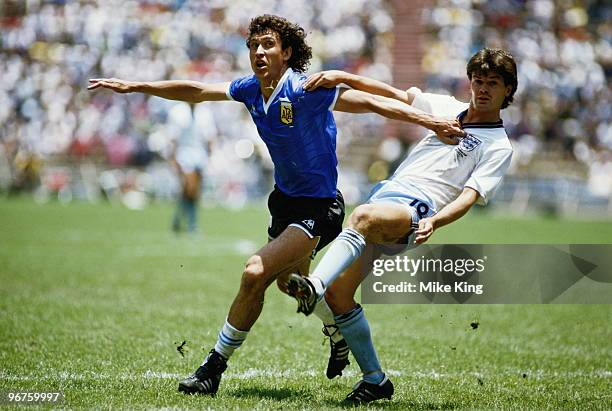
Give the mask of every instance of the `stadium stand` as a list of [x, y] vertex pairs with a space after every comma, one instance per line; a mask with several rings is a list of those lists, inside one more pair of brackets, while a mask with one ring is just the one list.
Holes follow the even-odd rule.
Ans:
[[[504, 186], [498, 202], [519, 210], [537, 207], [565, 213], [582, 206], [600, 213], [612, 214], [612, 128], [609, 79], [612, 62], [612, 8], [604, 1], [497, 0], [489, 1], [443, 0], [414, 2], [419, 33], [400, 31], [403, 21], [398, 17], [402, 2], [375, 0], [270, 1], [263, 4], [246, 0], [198, 2], [176, 0], [102, 1], [27, 1], [0, 2], [0, 191], [36, 188], [41, 199], [53, 194], [65, 199], [80, 198], [96, 200], [100, 193], [112, 199], [134, 190], [155, 198], [170, 198], [179, 187], [168, 163], [179, 128], [169, 112], [176, 103], [137, 95], [86, 92], [87, 79], [101, 76], [145, 80], [184, 78], [205, 81], [226, 81], [249, 72], [247, 49], [244, 45], [244, 30], [252, 16], [265, 12], [280, 14], [306, 27], [314, 55], [310, 70], [341, 69], [403, 85], [410, 80], [425, 89], [466, 97], [467, 85], [463, 69], [468, 56], [483, 46], [506, 47], [519, 60], [519, 86], [514, 105], [504, 112], [504, 121], [516, 151], [511, 177]], [[206, 195], [233, 207], [263, 196], [271, 185], [271, 161], [246, 112], [239, 105], [225, 104], [207, 105], [200, 111], [202, 130], [211, 147], [206, 180]], [[349, 203], [361, 201], [371, 180], [384, 177], [414, 140], [414, 133], [406, 135], [375, 115], [338, 116], [341, 171], [340, 184]], [[406, 48], [422, 62], [398, 79], [399, 48]]]

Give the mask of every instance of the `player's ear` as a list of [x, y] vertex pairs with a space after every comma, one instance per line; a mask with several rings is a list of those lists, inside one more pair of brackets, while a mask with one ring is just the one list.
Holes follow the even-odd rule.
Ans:
[[509, 97], [512, 92], [512, 88], [513, 89], [512, 85], [507, 85], [505, 89], [505, 97]]
[[286, 62], [291, 58], [292, 54], [292, 47], [290, 46], [282, 50], [283, 56], [283, 60]]

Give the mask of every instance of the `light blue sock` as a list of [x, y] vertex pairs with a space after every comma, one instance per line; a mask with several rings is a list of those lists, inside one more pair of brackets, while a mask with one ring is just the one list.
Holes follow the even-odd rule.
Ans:
[[240, 347], [248, 335], [248, 331], [242, 331], [233, 327], [226, 319], [226, 320], [222, 329], [219, 333], [217, 342], [216, 343], [214, 349], [226, 359], [229, 359], [232, 354], [233, 354], [234, 350]]
[[346, 227], [340, 234], [332, 244], [317, 266], [314, 271], [309, 277], [311, 279], [317, 279], [320, 281], [313, 281], [318, 295], [323, 295], [326, 288], [360, 256], [366, 244], [364, 236], [355, 230]]
[[384, 379], [385, 375], [382, 371], [372, 340], [369, 325], [361, 306], [357, 305], [358, 306], [348, 313], [335, 316], [335, 321], [346, 341], [362, 372], [364, 381], [375, 384], [380, 384]]
[[185, 205], [184, 205], [187, 222], [187, 227], [188, 231], [194, 233], [197, 229], [197, 201], [189, 199], [185, 199]]
[[173, 218], [172, 225], [172, 229], [177, 232], [180, 231], [182, 217], [184, 213], [184, 201], [182, 197], [181, 198], [177, 200], [175, 211]]

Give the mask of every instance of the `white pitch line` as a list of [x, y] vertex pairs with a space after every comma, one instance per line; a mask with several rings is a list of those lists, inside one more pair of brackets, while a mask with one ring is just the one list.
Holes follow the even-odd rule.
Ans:
[[[424, 372], [405, 372], [397, 370], [386, 370], [387, 375], [394, 377], [408, 377], [418, 379], [438, 379], [464, 377], [473, 377], [520, 376], [524, 373], [530, 378], [570, 378], [579, 377], [612, 378], [612, 370], [607, 370], [556, 372], [550, 372], [542, 370], [521, 370], [505, 371], [498, 373], [466, 372], [438, 372], [434, 371]], [[183, 374], [159, 372], [149, 370], [142, 374], [107, 374], [94, 372], [76, 373], [61, 371], [53, 374], [37, 375], [16, 375], [0, 371], [0, 380], [13, 381], [31, 381], [45, 379], [58, 379], [64, 381], [112, 379], [131, 380], [155, 379], [168, 380], [178, 380], [184, 378]], [[261, 377], [270, 378], [296, 378], [313, 377], [324, 374], [319, 370], [309, 370], [303, 371], [249, 369], [243, 372], [224, 374], [224, 379], [235, 379], [242, 380]], [[355, 371], [347, 371], [344, 376], [355, 377], [361, 374]]]

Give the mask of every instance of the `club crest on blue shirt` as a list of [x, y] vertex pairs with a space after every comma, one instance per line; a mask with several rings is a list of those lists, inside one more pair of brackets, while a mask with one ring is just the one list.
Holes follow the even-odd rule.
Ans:
[[303, 220], [302, 223], [306, 225], [308, 228], [312, 230], [314, 228], [314, 224], [315, 224], [314, 220], [310, 219], [306, 220]]
[[471, 134], [467, 134], [459, 143], [457, 147], [459, 154], [464, 156], [468, 154], [467, 153], [472, 151], [478, 147], [482, 142], [481, 140]]
[[281, 122], [287, 125], [293, 125], [293, 113], [291, 101], [282, 99], [280, 101], [280, 118]]

